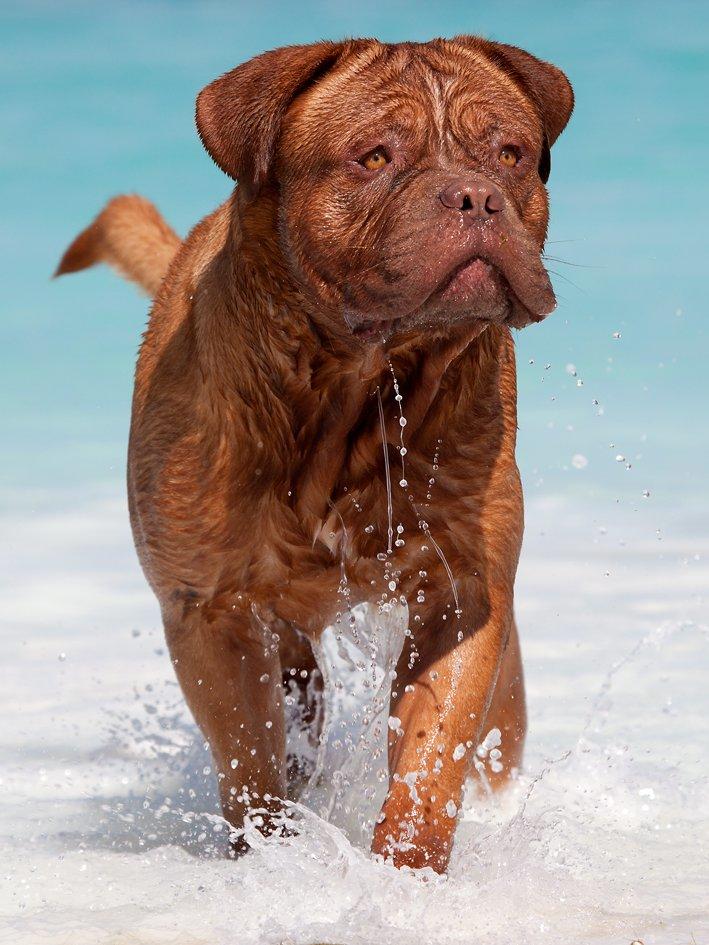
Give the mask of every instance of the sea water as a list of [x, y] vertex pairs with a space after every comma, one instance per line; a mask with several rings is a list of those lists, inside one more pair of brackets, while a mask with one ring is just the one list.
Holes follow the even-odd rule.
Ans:
[[599, 537], [598, 526], [561, 503], [529, 506], [528, 541], [518, 584], [518, 607], [529, 694], [530, 729], [524, 771], [508, 793], [488, 798], [474, 779], [466, 794], [448, 876], [399, 872], [369, 854], [369, 826], [381, 797], [388, 710], [382, 691], [406, 622], [404, 613], [391, 614], [385, 636], [377, 609], [360, 608], [339, 641], [336, 626], [323, 639], [321, 661], [331, 691], [326, 736], [310, 795], [288, 810], [293, 830], [285, 839], [249, 832], [252, 852], [239, 861], [225, 859], [229, 832], [220, 815], [212, 759], [186, 709], [168, 660], [155, 604], [133, 559], [124, 500], [109, 493], [87, 506], [84, 498], [62, 513], [38, 510], [34, 520], [6, 519], [14, 550], [0, 562], [14, 589], [4, 600], [5, 661], [0, 710], [5, 720], [0, 745], [0, 840], [3, 856], [0, 896], [0, 941], [21, 945], [139, 945], [295, 943], [532, 943], [702, 943], [709, 935], [709, 764], [707, 756], [709, 635], [703, 617], [709, 547], [704, 533], [685, 538], [689, 556], [670, 543], [660, 557], [653, 546], [635, 542], [631, 552], [618, 541], [631, 521]]

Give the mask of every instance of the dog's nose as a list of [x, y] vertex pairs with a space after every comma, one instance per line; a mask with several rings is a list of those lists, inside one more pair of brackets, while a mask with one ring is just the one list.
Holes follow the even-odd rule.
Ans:
[[449, 184], [439, 195], [439, 199], [445, 207], [463, 213], [472, 218], [489, 219], [504, 209], [504, 200], [499, 190], [493, 185], [486, 181], [471, 182], [458, 179]]

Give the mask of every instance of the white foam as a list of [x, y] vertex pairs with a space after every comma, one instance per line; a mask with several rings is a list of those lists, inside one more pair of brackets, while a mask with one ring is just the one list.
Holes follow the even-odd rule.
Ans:
[[[2, 566], [8, 583], [2, 606], [3, 686], [0, 692], [0, 834], [3, 850], [0, 939], [18, 945], [128, 945], [368, 943], [551, 943], [698, 942], [709, 938], [709, 770], [707, 746], [709, 640], [705, 629], [706, 533], [677, 531], [661, 547], [637, 536], [631, 523], [616, 521], [600, 539], [596, 524], [558, 503], [531, 504], [517, 599], [529, 694], [530, 731], [526, 767], [511, 793], [499, 798], [482, 798], [473, 784], [466, 796], [448, 878], [406, 875], [370, 857], [360, 829], [363, 817], [331, 823], [299, 804], [290, 810], [295, 833], [286, 840], [250, 835], [255, 850], [238, 863], [222, 858], [226, 843], [209, 753], [188, 714], [164, 648], [157, 608], [134, 561], [123, 501], [109, 495], [50, 514], [18, 512], [4, 521], [11, 542]], [[372, 751], [383, 751], [389, 711], [377, 696], [393, 652], [375, 659], [372, 687], [379, 741]], [[321, 759], [325, 783], [340, 763], [329, 740]], [[361, 643], [372, 630], [372, 620], [362, 611], [356, 629]], [[357, 783], [368, 811], [379, 802]], [[481, 765], [491, 765], [494, 736]], [[399, 615], [391, 641], [405, 624]]]

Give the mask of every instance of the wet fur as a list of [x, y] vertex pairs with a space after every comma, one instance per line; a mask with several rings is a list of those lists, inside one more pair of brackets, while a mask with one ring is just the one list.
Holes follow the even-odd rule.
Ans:
[[[391, 579], [409, 602], [412, 637], [407, 638], [392, 696], [392, 713], [402, 720], [403, 735], [390, 740], [391, 783], [372, 845], [400, 865], [446, 869], [455, 827], [449, 802], [458, 805], [473, 753], [455, 762], [452, 749], [500, 727], [506, 772], [491, 779], [501, 784], [520, 763], [526, 725], [521, 663], [513, 613], [514, 581], [523, 530], [522, 492], [515, 459], [516, 377], [509, 309], [483, 320], [423, 298], [462, 253], [445, 219], [425, 210], [450, 167], [463, 163], [494, 178], [485, 143], [491, 113], [526, 130], [532, 161], [539, 162], [568, 119], [573, 99], [563, 73], [514, 48], [463, 36], [454, 41], [387, 46], [370, 39], [276, 50], [237, 68], [200, 93], [198, 127], [207, 150], [240, 184], [226, 203], [200, 223], [182, 244], [147, 202], [135, 197], [115, 199], [66, 252], [60, 274], [106, 260], [156, 296], [136, 371], [128, 471], [131, 520], [140, 561], [161, 606], [167, 639], [183, 691], [215, 754], [225, 816], [238, 828], [249, 805], [275, 808], [287, 792], [281, 676], [291, 668], [314, 669], [309, 641], [352, 603], [384, 600]], [[504, 260], [533, 314], [548, 304], [540, 253], [547, 229], [547, 196], [538, 173], [531, 167], [524, 177], [496, 179], [509, 203]], [[365, 186], [354, 179], [356, 167], [326, 174], [318, 162], [336, 161], [336, 151], [353, 146], [352, 107], [358, 103], [368, 126], [366, 83], [371, 87], [376, 126], [391, 110], [406, 117], [413, 174]], [[387, 333], [373, 341], [355, 336], [342, 313], [352, 310], [359, 319], [390, 312]], [[393, 521], [405, 543], [380, 561], [389, 543], [384, 448], [393, 474]], [[399, 404], [394, 399], [394, 377], [403, 395], [406, 487], [401, 487]], [[417, 804], [402, 777], [420, 771]], [[382, 443], [378, 399], [383, 406], [386, 446]]]

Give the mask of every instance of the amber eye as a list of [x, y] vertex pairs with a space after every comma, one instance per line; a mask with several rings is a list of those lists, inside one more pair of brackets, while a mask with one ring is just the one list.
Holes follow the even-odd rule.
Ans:
[[520, 159], [519, 152], [514, 147], [506, 146], [501, 149], [499, 155], [499, 159], [501, 163], [507, 167], [515, 167], [518, 163]]
[[360, 159], [359, 163], [367, 169], [372, 171], [379, 170], [389, 163], [389, 158], [383, 148], [377, 147]]

